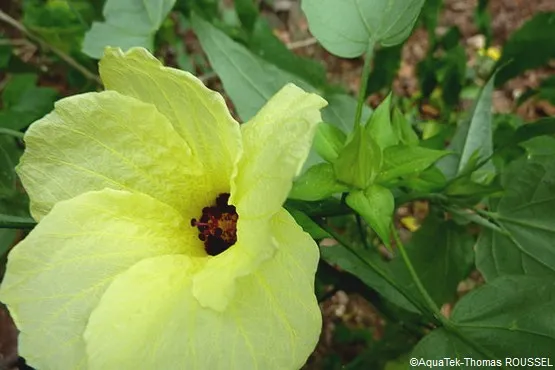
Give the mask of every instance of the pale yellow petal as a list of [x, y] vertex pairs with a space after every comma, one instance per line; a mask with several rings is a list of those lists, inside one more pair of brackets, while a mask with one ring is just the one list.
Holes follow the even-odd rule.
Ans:
[[31, 125], [25, 136], [26, 149], [18, 168], [18, 173], [31, 200], [31, 211], [36, 220], [40, 220], [56, 202], [70, 198], [88, 191], [108, 188], [142, 192], [150, 195], [181, 210], [195, 209], [195, 215], [218, 191], [211, 192], [203, 176], [204, 170], [183, 139], [179, 136], [165, 117], [159, 113], [153, 105], [111, 91], [99, 93], [89, 93], [66, 98], [57, 102], [53, 112]]
[[115, 48], [107, 48], [99, 66], [102, 81], [107, 89], [117, 91], [121, 93], [155, 105], [160, 112], [167, 117], [177, 131], [190, 146], [194, 155], [200, 158], [210, 174], [210, 179], [217, 184], [229, 181], [233, 168], [241, 149], [241, 141], [239, 125], [231, 116], [223, 98], [220, 94], [205, 87], [202, 82], [190, 73], [172, 68], [165, 67], [144, 48], [133, 48], [125, 53]]
[[273, 256], [276, 250], [276, 243], [272, 236], [270, 220], [264, 219], [258, 219], [252, 220], [239, 218], [237, 225], [237, 242], [223, 253], [207, 259], [205, 266], [193, 279], [193, 293], [201, 305], [219, 311], [225, 310], [230, 300], [235, 294], [235, 284], [238, 277], [246, 275], [257, 269], [261, 262]]
[[9, 254], [6, 274], [0, 289], [0, 300], [8, 306], [19, 330], [19, 352], [33, 366], [41, 370], [64, 370], [87, 369], [85, 344], [82, 336], [90, 315], [104, 292], [114, 278], [143, 259], [162, 255], [183, 253], [194, 256], [204, 256], [203, 246], [189, 226], [176, 210], [146, 195], [106, 189], [99, 192], [90, 192], [56, 204], [52, 210], [32, 232]]
[[279, 210], [286, 198], [291, 188], [293, 179], [300, 171], [310, 149], [315, 132], [316, 126], [321, 120], [320, 109], [327, 105], [326, 101], [316, 94], [308, 93], [292, 84], [288, 84], [272, 97], [268, 102], [252, 120], [241, 126], [242, 131], [244, 152], [239, 162], [238, 168], [231, 185], [231, 200], [236, 206], [240, 217], [249, 219], [263, 217], [269, 218]]
[[219, 312], [202, 308], [191, 294], [191, 276], [193, 272], [190, 260], [176, 256], [156, 257], [142, 261], [118, 277], [110, 286], [92, 315], [85, 333], [90, 370], [150, 369], [225, 370], [243, 370], [247, 369], [276, 370], [299, 369], [305, 362], [317, 343], [321, 327], [321, 315], [314, 293], [314, 276], [318, 260], [318, 249], [314, 242], [286, 212], [282, 211], [272, 219], [272, 230], [278, 245], [277, 253], [253, 273], [237, 280], [236, 293], [225, 311]]

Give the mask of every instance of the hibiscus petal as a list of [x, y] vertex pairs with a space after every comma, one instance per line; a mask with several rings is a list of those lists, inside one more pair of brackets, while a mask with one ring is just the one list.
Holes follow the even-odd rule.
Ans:
[[187, 141], [195, 156], [200, 158], [215, 183], [228, 183], [234, 166], [240, 152], [241, 144], [239, 125], [231, 116], [223, 98], [220, 94], [205, 87], [203, 83], [190, 73], [176, 69], [165, 67], [144, 48], [132, 48], [124, 54], [119, 48], [107, 48], [99, 66], [100, 74], [106, 88], [110, 90], [115, 90], [121, 93], [155, 105], [160, 112], [167, 117], [179, 134]]
[[268, 102], [251, 121], [241, 126], [244, 151], [239, 163], [231, 185], [231, 202], [236, 205], [240, 218], [247, 218], [251, 219], [263, 217], [269, 218], [279, 210], [286, 198], [291, 188], [293, 179], [300, 171], [308, 155], [315, 132], [316, 126], [321, 120], [320, 109], [327, 105], [326, 101], [316, 94], [308, 93], [292, 84], [288, 84], [272, 97]]
[[238, 220], [237, 229], [238, 241], [223, 253], [208, 259], [203, 268], [195, 276], [193, 282], [193, 294], [202, 306], [219, 311], [225, 310], [235, 292], [236, 279], [240, 277], [251, 273], [258, 268], [261, 263], [274, 255], [276, 248], [276, 243], [272, 235], [270, 221], [265, 219], [248, 220]]
[[207, 195], [206, 184], [200, 176], [203, 172], [201, 164], [196, 161], [184, 140], [177, 134], [168, 121], [154, 106], [112, 91], [97, 93], [88, 93], [63, 99], [56, 103], [54, 111], [32, 125], [25, 135], [26, 149], [17, 171], [31, 199], [31, 211], [35, 219], [40, 220], [56, 202], [71, 198], [84, 192], [108, 188], [146, 193], [181, 210], [193, 212], [192, 217], [215, 195]]
[[52, 210], [39, 224], [9, 255], [6, 274], [0, 288], [0, 300], [7, 304], [19, 330], [19, 351], [35, 368], [57, 370], [86, 368], [85, 344], [82, 336], [90, 314], [106, 289], [115, 277], [143, 259], [161, 255], [181, 253], [204, 256], [202, 245], [187, 223], [176, 210], [146, 195], [108, 189], [98, 192], [89, 192], [56, 204]]
[[177, 256], [154, 257], [140, 262], [114, 280], [91, 315], [85, 334], [90, 370], [149, 369], [209, 369], [213, 370], [274, 369], [297, 369], [302, 366], [316, 345], [321, 328], [321, 315], [313, 290], [314, 276], [318, 259], [318, 249], [314, 242], [286, 212], [282, 211], [272, 219], [272, 229], [279, 246], [275, 256], [263, 263], [257, 271], [238, 280], [236, 294], [224, 312], [203, 309], [191, 294], [191, 267], [188, 259]]

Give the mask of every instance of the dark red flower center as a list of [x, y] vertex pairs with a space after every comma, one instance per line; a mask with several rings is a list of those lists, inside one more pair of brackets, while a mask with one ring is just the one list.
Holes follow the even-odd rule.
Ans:
[[194, 217], [191, 221], [191, 226], [199, 228], [199, 239], [204, 242], [206, 253], [212, 256], [215, 256], [223, 252], [233, 245], [237, 240], [236, 226], [238, 218], [236, 211], [235, 206], [228, 204], [230, 193], [223, 193], [218, 195], [213, 206], [203, 208], [201, 217], [198, 221]]

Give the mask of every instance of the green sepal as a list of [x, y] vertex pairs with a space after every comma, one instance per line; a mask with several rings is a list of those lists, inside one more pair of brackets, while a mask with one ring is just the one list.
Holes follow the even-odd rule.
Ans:
[[393, 130], [391, 119], [391, 93], [380, 104], [373, 113], [369, 119], [365, 127], [365, 131], [366, 135], [372, 138], [383, 149], [398, 144], [399, 139]]
[[346, 184], [354, 186], [363, 190], [372, 183], [380, 171], [382, 164], [382, 151], [379, 145], [369, 136], [365, 134], [363, 127], [357, 125], [353, 136], [340, 153], [333, 166], [337, 180]]
[[331, 124], [325, 123], [319, 123], [314, 139], [313, 146], [318, 154], [325, 160], [331, 163], [337, 158], [342, 148], [344, 147], [346, 139], [346, 134], [337, 127]]
[[410, 145], [418, 145], [419, 139], [416, 133], [400, 110], [398, 108], [394, 108], [392, 114], [392, 118], [391, 122], [393, 131], [398, 138], [401, 144]]
[[380, 185], [375, 184], [362, 191], [356, 191], [349, 194], [346, 198], [347, 205], [361, 215], [364, 219], [376, 233], [388, 248], [391, 248], [390, 239], [390, 228], [392, 220], [394, 208], [394, 197], [390, 190]]

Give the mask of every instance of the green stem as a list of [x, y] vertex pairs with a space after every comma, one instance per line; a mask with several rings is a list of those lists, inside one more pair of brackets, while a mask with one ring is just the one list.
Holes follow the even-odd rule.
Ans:
[[18, 131], [6, 128], [1, 128], [0, 126], [0, 134], [4, 134], [9, 135], [15, 137], [19, 139], [23, 139], [24, 135], [24, 134]]
[[407, 267], [412, 278], [429, 309], [432, 313], [437, 321], [447, 330], [480, 353], [492, 359], [498, 359], [491, 352], [465, 336], [453, 322], [441, 314], [440, 309], [433, 299], [431, 297], [422, 283], [412, 264], [400, 239], [396, 230], [394, 230], [393, 235], [397, 245], [397, 247]]
[[0, 229], [4, 228], [17, 229], [31, 229], [36, 226], [36, 222], [32, 218], [26, 217], [16, 216], [10, 215], [0, 214]]
[[361, 240], [363, 245], [366, 250], [369, 250], [369, 246], [367, 240], [366, 234], [364, 230], [364, 226], [362, 222], [361, 216], [357, 213], [356, 216], [357, 225]]
[[364, 105], [368, 80], [370, 74], [373, 57], [374, 51], [374, 41], [370, 40], [367, 51], [364, 58], [364, 63], [359, 91], [358, 98], [357, 108], [355, 118], [354, 127], [360, 124], [360, 122], [362, 115], [362, 110]]
[[481, 216], [486, 218], [489, 219], [497, 220], [498, 216], [497, 213], [489, 212], [475, 207], [471, 209], [473, 211]]
[[393, 233], [394, 238], [397, 247], [417, 288], [422, 296], [429, 309], [433, 314], [436, 319], [441, 322], [443, 317], [440, 312], [440, 309], [435, 302], [431, 297], [425, 288], [416, 271], [402, 243], [396, 230], [394, 228]]
[[429, 318], [433, 318], [433, 314], [423, 306], [419, 300], [417, 300], [404, 289], [399, 285], [388, 275], [379, 267], [372, 262], [364, 258], [356, 252], [356, 250], [350, 246], [342, 236], [338, 234], [335, 230], [324, 223], [319, 223], [320, 227], [330, 234], [333, 238], [373, 271], [381, 278], [401, 294], [414, 306], [425, 316], [429, 316]]

